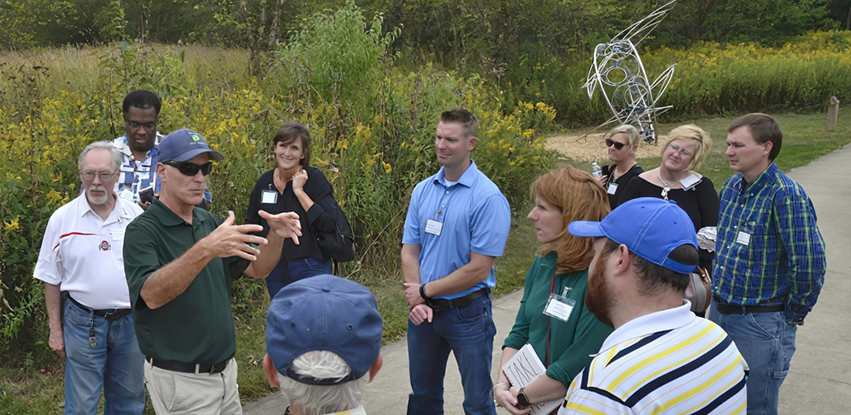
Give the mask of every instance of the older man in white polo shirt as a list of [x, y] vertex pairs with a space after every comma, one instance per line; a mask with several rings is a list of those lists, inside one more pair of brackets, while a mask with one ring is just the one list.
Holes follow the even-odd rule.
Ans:
[[[46, 229], [33, 277], [45, 282], [45, 296], [50, 324], [49, 346], [66, 359], [65, 386], [65, 414], [96, 413], [103, 390], [105, 414], [141, 414], [145, 406], [144, 359], [137, 342], [130, 306], [129, 293], [123, 267], [123, 243], [125, 227], [143, 211], [135, 203], [120, 199], [114, 191], [122, 155], [108, 141], [91, 143], [82, 152], [78, 160], [84, 193], [52, 214]], [[63, 293], [67, 294], [63, 303]]]

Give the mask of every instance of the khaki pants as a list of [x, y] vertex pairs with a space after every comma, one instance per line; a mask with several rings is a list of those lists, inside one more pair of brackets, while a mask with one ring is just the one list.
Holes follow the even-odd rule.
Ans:
[[238, 370], [236, 360], [232, 358], [224, 371], [216, 374], [198, 374], [177, 372], [154, 367], [149, 363], [145, 362], [145, 381], [155, 412], [159, 415], [199, 414], [204, 415], [239, 415], [243, 413], [239, 398], [237, 380]]

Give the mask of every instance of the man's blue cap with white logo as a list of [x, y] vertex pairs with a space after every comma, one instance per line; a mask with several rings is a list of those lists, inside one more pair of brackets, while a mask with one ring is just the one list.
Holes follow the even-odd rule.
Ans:
[[[301, 383], [320, 385], [332, 385], [359, 379], [365, 375], [379, 356], [384, 321], [378, 311], [375, 298], [369, 289], [355, 282], [331, 275], [325, 274], [302, 279], [289, 284], [278, 292], [270, 304], [266, 322], [267, 352], [278, 372]], [[350, 374], [342, 378], [332, 379], [319, 379], [297, 373], [291, 367], [293, 361], [303, 354], [312, 351], [330, 351], [341, 357], [351, 368]]]
[[571, 234], [581, 237], [606, 237], [619, 244], [624, 244], [632, 252], [654, 264], [661, 266], [682, 274], [688, 274], [695, 270], [696, 264], [691, 265], [680, 263], [668, 257], [678, 247], [688, 244], [697, 249], [697, 238], [693, 223], [685, 211], [674, 202], [657, 198], [645, 197], [630, 200], [620, 205], [600, 222], [576, 221], [569, 223], [568, 230]]
[[187, 161], [202, 153], [209, 153], [211, 160], [223, 160], [223, 155], [210, 147], [202, 136], [196, 132], [188, 129], [179, 129], [165, 136], [158, 146], [158, 162], [174, 161], [181, 162]]

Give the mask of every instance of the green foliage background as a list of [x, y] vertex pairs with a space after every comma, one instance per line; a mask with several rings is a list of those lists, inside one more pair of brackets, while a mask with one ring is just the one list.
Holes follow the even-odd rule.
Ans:
[[[164, 100], [159, 129], [166, 132], [185, 127], [194, 128], [225, 156], [210, 177], [214, 212], [225, 217], [229, 209], [244, 217], [249, 194], [260, 174], [271, 167], [271, 136], [284, 121], [300, 120], [308, 126], [314, 141], [312, 164], [323, 170], [334, 186], [336, 198], [348, 215], [357, 236], [358, 260], [344, 265], [343, 274], [356, 279], [365, 268], [389, 276], [395, 275], [404, 214], [412, 186], [438, 169], [432, 149], [437, 116], [444, 109], [463, 105], [478, 114], [484, 127], [474, 156], [516, 207], [524, 208], [530, 181], [555, 159], [544, 148], [540, 132], [553, 128], [554, 110], [543, 103], [503, 105], [479, 77], [467, 78], [429, 67], [417, 72], [393, 68], [389, 46], [397, 32], [383, 32], [380, 17], [369, 22], [353, 3], [335, 12], [314, 17], [288, 44], [275, 49], [273, 65], [265, 78], [206, 72], [187, 62], [186, 52], [124, 43], [91, 49], [87, 69], [62, 60], [56, 74], [46, 66], [1, 65], [0, 150], [8, 158], [2, 163], [0, 197], [3, 237], [0, 241], [0, 296], [5, 304], [0, 310], [0, 353], [20, 362], [22, 356], [46, 339], [41, 285], [31, 277], [45, 223], [53, 211], [79, 194], [79, 180], [74, 160], [84, 146], [96, 139], [111, 139], [120, 134], [120, 102], [128, 91], [142, 87], [156, 91]], [[237, 310], [265, 293], [260, 284], [239, 284], [236, 295]], [[66, 76], [73, 66], [80, 70], [73, 79]], [[76, 51], [64, 50], [70, 58]]]
[[[0, 0], [0, 93], [0, 248], [0, 357], [12, 367], [59, 366], [49, 349], [42, 286], [31, 277], [43, 231], [51, 212], [80, 193], [75, 157], [88, 142], [122, 135], [120, 103], [126, 93], [139, 87], [156, 91], [164, 101], [159, 127], [162, 133], [185, 127], [196, 129], [228, 158], [217, 164], [211, 179], [214, 213], [243, 215], [257, 176], [271, 168], [270, 139], [281, 123], [297, 119], [308, 126], [315, 141], [312, 160], [328, 177], [357, 234], [358, 261], [344, 265], [341, 273], [373, 287], [397, 287], [398, 248], [411, 187], [438, 169], [433, 152], [433, 136], [438, 112], [454, 106], [465, 106], [478, 115], [482, 126], [474, 158], [481, 169], [500, 186], [517, 214], [527, 206], [529, 182], [555, 162], [555, 156], [543, 148], [545, 134], [560, 128], [593, 126], [609, 117], [608, 108], [579, 88], [588, 71], [590, 49], [665, 2], [649, 0], [527, 0], [511, 3], [488, 0], [430, 1], [332, 0], [318, 2], [263, 0], [61, 0]], [[673, 62], [679, 66], [663, 102], [675, 106], [661, 121], [752, 111], [814, 111], [823, 109], [832, 94], [846, 102], [851, 86], [851, 37], [847, 2], [832, 0], [682, 0], [642, 47], [642, 56], [651, 78]], [[237, 326], [261, 326], [266, 295], [262, 284], [237, 282], [234, 303]], [[404, 306], [398, 289], [375, 290], [390, 338], [404, 332]], [[17, 392], [0, 383], [0, 400]]]

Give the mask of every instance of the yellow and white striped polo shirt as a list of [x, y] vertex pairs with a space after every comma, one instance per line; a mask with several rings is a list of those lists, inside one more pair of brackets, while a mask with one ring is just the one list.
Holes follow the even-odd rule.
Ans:
[[580, 414], [746, 414], [746, 383], [748, 367], [735, 345], [724, 330], [709, 320], [696, 317], [689, 309], [691, 305], [687, 302], [683, 306], [654, 313], [631, 320], [613, 332], [604, 343], [599, 354], [572, 382], [559, 415]]

